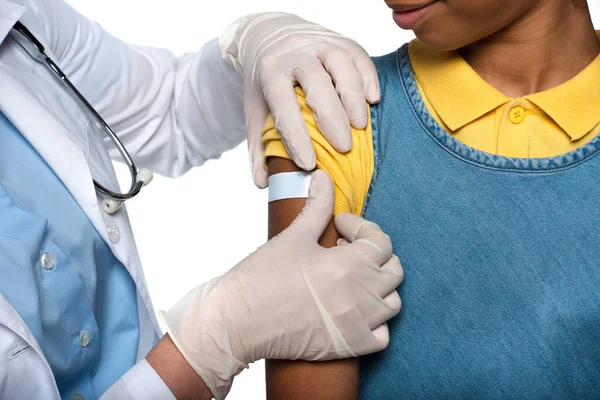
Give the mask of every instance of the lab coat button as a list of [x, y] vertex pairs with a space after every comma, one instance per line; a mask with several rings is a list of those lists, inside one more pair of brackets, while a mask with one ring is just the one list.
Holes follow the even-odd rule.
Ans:
[[111, 242], [115, 244], [119, 242], [120, 240], [120, 231], [116, 224], [112, 222], [108, 224], [106, 229], [107, 229], [108, 236]]
[[85, 397], [79, 394], [77, 394], [72, 396], [71, 400], [85, 400]]
[[53, 254], [46, 252], [41, 255], [40, 259], [40, 263], [43, 268], [47, 270], [51, 270], [54, 267], [55, 263], [55, 258]]
[[80, 332], [80, 337], [79, 339], [81, 347], [87, 347], [89, 344], [91, 340], [91, 335], [89, 331], [85, 330], [84, 330]]

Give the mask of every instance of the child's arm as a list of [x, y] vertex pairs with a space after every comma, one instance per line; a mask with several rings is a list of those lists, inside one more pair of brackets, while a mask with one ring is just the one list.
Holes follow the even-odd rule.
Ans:
[[[267, 396], [269, 400], [317, 400], [321, 399], [334, 400], [349, 400], [358, 399], [358, 359], [348, 359], [339, 361], [321, 362], [266, 360], [266, 376]], [[287, 199], [273, 202], [269, 204], [269, 239], [289, 226], [302, 209], [306, 199]], [[269, 175], [300, 170], [291, 160], [271, 156], [268, 161], [268, 169]], [[330, 223], [320, 240], [320, 244], [325, 247], [334, 247], [339, 236], [335, 229], [333, 222]]]

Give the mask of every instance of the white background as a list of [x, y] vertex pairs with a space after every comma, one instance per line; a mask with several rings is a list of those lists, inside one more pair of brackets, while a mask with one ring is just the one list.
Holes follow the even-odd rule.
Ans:
[[[223, 156], [218, 162], [212, 161], [177, 180], [156, 177], [152, 184], [145, 189], [140, 197], [128, 202], [128, 208], [156, 310], [167, 309], [193, 287], [229, 269], [264, 242], [266, 238], [267, 217], [266, 192], [257, 190], [251, 182], [245, 144]], [[227, 24], [243, 14], [267, 11], [284, 11], [294, 13], [351, 37], [363, 45], [371, 55], [381, 55], [392, 51], [411, 38], [412, 34], [400, 30], [391, 20], [391, 13], [382, 1], [314, 0], [293, 1], [289, 0], [216, 0], [212, 1], [192, 0], [149, 1], [139, 0], [67, 0], [86, 16], [99, 22], [110, 32], [130, 43], [170, 49], [177, 55], [198, 50], [205, 42], [218, 35]], [[263, 362], [255, 364], [236, 379], [229, 399], [265, 399]], [[591, 1], [595, 22], [600, 20], [600, 9]], [[122, 166], [116, 167], [124, 182], [128, 177]]]

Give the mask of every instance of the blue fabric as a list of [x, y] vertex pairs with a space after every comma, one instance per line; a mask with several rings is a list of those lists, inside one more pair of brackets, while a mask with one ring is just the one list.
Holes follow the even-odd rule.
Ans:
[[[82, 394], [87, 400], [96, 398], [136, 363], [139, 329], [136, 290], [131, 277], [96, 231], [84, 213], [52, 170], [4, 115], [0, 112], [0, 291], [19, 313], [35, 336], [52, 369], [62, 397], [69, 400], [74, 394]], [[41, 268], [40, 255], [47, 252], [53, 254], [56, 259], [54, 269], [48, 270]], [[91, 342], [85, 348], [80, 345], [80, 333], [83, 329], [91, 332]]]
[[375, 59], [381, 80], [382, 102], [372, 108], [376, 170], [363, 215], [380, 225], [391, 237], [405, 270], [405, 279], [400, 291], [403, 302], [402, 313], [389, 323], [391, 342], [387, 350], [361, 359], [361, 398], [369, 400], [402, 399], [555, 399], [600, 398], [600, 211], [600, 176], [599, 137], [569, 154], [543, 159], [515, 159], [488, 154], [461, 144], [441, 128], [427, 111], [418, 90], [405, 46], [396, 53]]

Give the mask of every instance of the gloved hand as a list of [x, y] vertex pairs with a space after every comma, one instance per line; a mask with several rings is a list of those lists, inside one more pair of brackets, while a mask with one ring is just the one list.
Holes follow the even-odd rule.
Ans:
[[326, 172], [318, 171], [314, 174], [307, 204], [292, 225], [225, 274], [193, 290], [168, 312], [160, 315], [171, 337], [188, 362], [202, 378], [217, 399], [223, 399], [229, 391], [234, 377], [251, 363], [260, 359], [323, 360], [352, 357], [382, 350], [388, 345], [389, 335], [385, 322], [399, 312], [401, 303], [395, 288], [402, 282], [403, 271], [398, 258], [392, 254], [391, 240], [376, 225], [351, 214], [338, 215], [335, 220], [336, 228], [346, 240], [342, 245], [329, 249], [319, 246], [318, 240], [330, 220], [333, 210], [333, 185]]
[[334, 32], [290, 14], [278, 13], [266, 13], [246, 16], [238, 20], [227, 29], [220, 38], [221, 46], [226, 59], [244, 79], [244, 106], [251, 164], [255, 183], [262, 188], [267, 187], [268, 179], [264, 166], [264, 152], [260, 135], [270, 112], [273, 116], [276, 126], [290, 155], [297, 165], [306, 170], [312, 170], [316, 163], [315, 154], [293, 87], [298, 83], [306, 94], [307, 103], [313, 111], [319, 128], [324, 135], [337, 150], [343, 152], [349, 151], [352, 145], [350, 123], [357, 129], [364, 129], [368, 120], [366, 100], [372, 103], [379, 101], [380, 89], [375, 67], [365, 50], [355, 42]]

